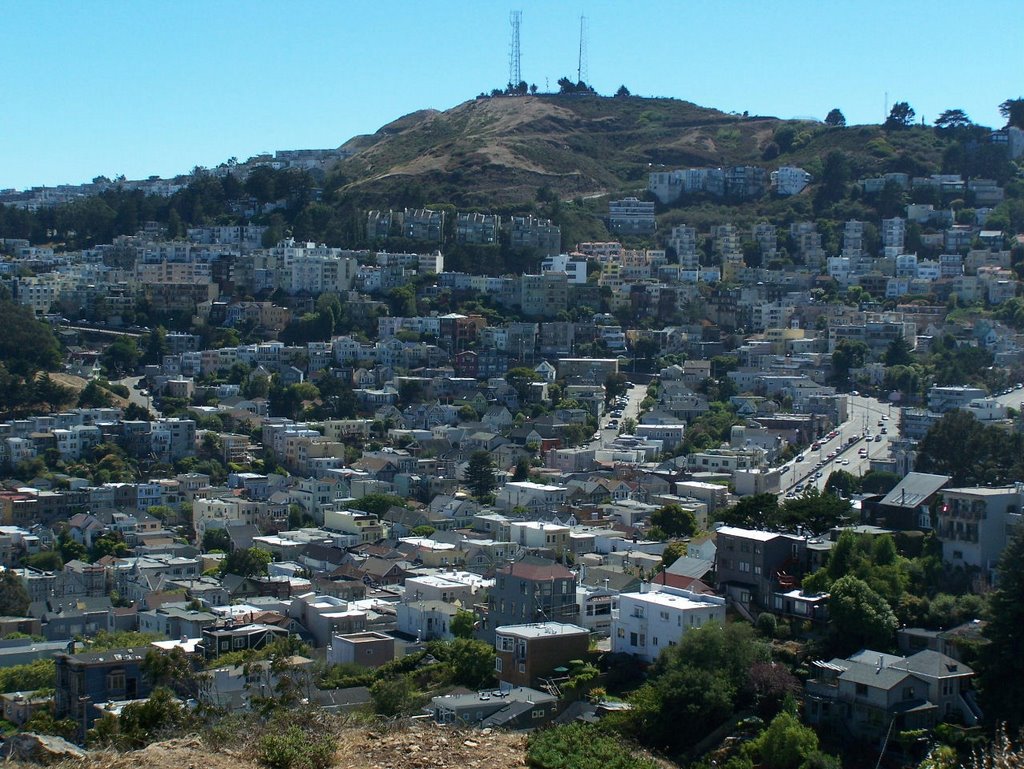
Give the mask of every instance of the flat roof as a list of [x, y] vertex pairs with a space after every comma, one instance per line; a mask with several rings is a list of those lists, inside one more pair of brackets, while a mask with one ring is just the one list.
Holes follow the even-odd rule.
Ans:
[[548, 636], [563, 636], [583, 634], [589, 635], [589, 631], [585, 628], [572, 624], [552, 622], [536, 623], [518, 625], [510, 625], [500, 626], [495, 629], [496, 634], [516, 636], [526, 638], [534, 638]]
[[724, 611], [725, 599], [715, 596], [703, 596], [696, 594], [685, 596], [673, 591], [654, 591], [645, 593], [620, 593], [620, 600], [626, 598], [654, 606], [669, 607], [682, 610], [715, 607], [721, 607]]
[[751, 530], [728, 526], [722, 526], [715, 531], [720, 535], [733, 536], [765, 542], [769, 541], [782, 535], [777, 533], [755, 530]]

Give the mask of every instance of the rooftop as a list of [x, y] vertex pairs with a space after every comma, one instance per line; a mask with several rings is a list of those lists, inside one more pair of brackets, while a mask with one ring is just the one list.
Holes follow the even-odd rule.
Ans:
[[633, 601], [655, 606], [685, 610], [707, 608], [711, 606], [720, 606], [724, 608], [725, 599], [717, 596], [702, 595], [688, 591], [668, 587], [655, 591], [640, 593], [624, 593], [620, 595], [620, 599], [627, 598]]
[[517, 625], [508, 625], [497, 627], [494, 631], [500, 635], [506, 635], [524, 638], [534, 638], [552, 636], [560, 636], [589, 635], [589, 631], [585, 628], [572, 624], [551, 622]]

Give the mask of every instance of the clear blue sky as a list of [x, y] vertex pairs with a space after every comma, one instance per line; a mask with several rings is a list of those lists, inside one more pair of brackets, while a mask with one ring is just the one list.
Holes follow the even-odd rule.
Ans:
[[977, 123], [1001, 125], [997, 105], [1006, 98], [1024, 95], [1024, 0], [991, 0], [975, 3], [904, 0], [823, 0], [614, 2], [583, 0], [573, 3], [470, 0], [424, 2], [171, 0], [0, 0], [0, 188], [88, 181], [95, 175], [164, 176], [276, 149], [333, 147], [417, 109], [450, 107], [508, 81], [509, 10], [522, 9], [522, 78], [541, 87], [576, 72], [580, 12], [588, 16], [588, 81], [607, 95], [624, 82], [635, 94], [676, 97], [727, 110], [788, 117], [824, 115], [838, 105], [851, 123], [881, 122], [885, 98], [907, 101], [930, 122], [945, 108], [963, 108]]

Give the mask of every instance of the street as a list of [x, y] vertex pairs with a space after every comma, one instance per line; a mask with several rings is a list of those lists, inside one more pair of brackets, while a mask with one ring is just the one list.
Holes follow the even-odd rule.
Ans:
[[[856, 476], [863, 476], [870, 469], [870, 460], [887, 456], [889, 452], [889, 441], [898, 437], [898, 409], [894, 409], [891, 404], [862, 396], [848, 396], [848, 419], [817, 443], [818, 448], [807, 447], [797, 458], [782, 465], [790, 469], [783, 474], [781, 497], [791, 492], [796, 493], [812, 486], [822, 490], [832, 470], [842, 469]], [[867, 448], [866, 456], [860, 456], [860, 448]], [[850, 443], [850, 438], [856, 438], [855, 442]], [[870, 441], [863, 436], [870, 435]]]
[[160, 414], [153, 404], [151, 395], [142, 395], [143, 390], [137, 388], [140, 382], [145, 389], [145, 378], [140, 376], [130, 376], [116, 381], [116, 384], [123, 385], [128, 388], [129, 394], [128, 398], [129, 402], [147, 410], [159, 418]]
[[635, 384], [626, 392], [627, 403], [622, 409], [622, 416], [617, 419], [619, 425], [611, 428], [607, 427], [610, 420], [616, 418], [611, 416], [610, 412], [618, 408], [613, 404], [609, 406], [609, 411], [602, 416], [599, 422], [599, 429], [600, 437], [599, 441], [591, 441], [587, 444], [597, 449], [607, 448], [615, 440], [619, 433], [619, 429], [626, 418], [631, 418], [639, 422], [640, 403], [647, 396], [647, 385]]

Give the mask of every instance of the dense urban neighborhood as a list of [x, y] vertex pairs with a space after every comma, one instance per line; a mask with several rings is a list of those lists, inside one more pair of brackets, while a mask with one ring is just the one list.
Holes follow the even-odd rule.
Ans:
[[[1005, 102], [1006, 127], [991, 131], [947, 111], [934, 126], [918, 126], [901, 102], [883, 126], [848, 126], [837, 109], [822, 123], [713, 115], [720, 145], [758, 140], [754, 155], [699, 167], [664, 159], [602, 194], [567, 194], [559, 184], [530, 186], [529, 196], [433, 198], [448, 187], [412, 176], [404, 188], [369, 188], [357, 174], [414, 134], [415, 126], [334, 150], [282, 151], [167, 178], [0, 192], [0, 693], [5, 736], [130, 749], [222, 719], [256, 717], [275, 725], [259, 742], [266, 766], [326, 766], [322, 713], [376, 715], [478, 729], [529, 730], [531, 766], [554, 767], [565, 751], [607, 750], [604, 766], [771, 767], [954, 766], [1024, 724], [1024, 294], [1024, 99]], [[564, 93], [527, 97], [525, 84], [455, 109], [666, 109], [660, 100]]]

